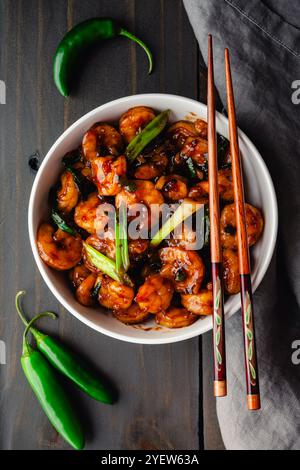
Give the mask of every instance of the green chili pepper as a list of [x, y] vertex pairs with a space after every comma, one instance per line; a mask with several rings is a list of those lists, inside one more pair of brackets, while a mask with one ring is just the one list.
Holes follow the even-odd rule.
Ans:
[[[111, 404], [113, 403], [113, 399], [111, 395], [95, 375], [90, 372], [86, 366], [76, 357], [57, 341], [49, 336], [41, 332], [35, 328], [31, 328], [31, 332], [35, 338], [37, 346], [39, 350], [57, 370], [74, 382], [80, 389], [93, 398], [104, 403]], [[16, 297], [16, 308], [19, 315], [24, 324], [28, 327], [31, 322], [28, 323], [25, 318], [20, 305], [20, 298], [26, 292], [20, 291]], [[55, 314], [48, 312], [44, 312], [40, 315], [44, 316], [47, 315], [56, 318]]]
[[170, 110], [166, 110], [156, 116], [128, 145], [126, 151], [126, 155], [129, 161], [133, 161], [152, 140], [160, 134], [165, 127], [168, 121]]
[[113, 38], [119, 36], [123, 36], [135, 42], [143, 48], [149, 60], [149, 75], [153, 67], [153, 60], [151, 52], [144, 42], [129, 32], [118, 25], [113, 19], [107, 18], [92, 18], [77, 25], [66, 34], [60, 43], [56, 51], [53, 64], [54, 80], [56, 86], [61, 94], [66, 98], [70, 92], [70, 82], [74, 74], [74, 70], [78, 61], [79, 56], [81, 56], [94, 44], [103, 40]]
[[75, 236], [76, 234], [75, 230], [71, 228], [59, 214], [54, 210], [52, 210], [51, 215], [52, 220], [53, 220], [58, 227], [65, 232], [70, 234], [71, 235]]
[[44, 316], [51, 316], [51, 312], [45, 312], [36, 316], [28, 323], [23, 336], [23, 349], [21, 359], [21, 364], [25, 375], [30, 385], [48, 418], [58, 433], [73, 447], [79, 450], [84, 447], [84, 436], [78, 419], [63, 389], [57, 379], [54, 371], [40, 352], [32, 348], [27, 341], [27, 335], [32, 326], [35, 321]]

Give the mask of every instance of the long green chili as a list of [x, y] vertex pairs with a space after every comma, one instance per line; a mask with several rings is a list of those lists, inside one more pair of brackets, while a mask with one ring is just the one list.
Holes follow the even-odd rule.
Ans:
[[44, 316], [51, 316], [49, 312], [45, 312], [36, 316], [28, 323], [23, 336], [23, 349], [21, 359], [21, 365], [25, 375], [42, 408], [50, 421], [59, 434], [73, 447], [78, 450], [84, 448], [84, 437], [82, 429], [78, 419], [67, 397], [56, 376], [54, 371], [50, 365], [40, 352], [32, 348], [27, 341], [27, 335], [35, 321]]
[[74, 79], [74, 76], [80, 57], [83, 57], [92, 46], [100, 41], [120, 36], [125, 37], [133, 41], [143, 48], [148, 58], [149, 64], [149, 75], [153, 67], [153, 60], [152, 53], [144, 42], [125, 29], [118, 25], [116, 21], [110, 18], [92, 18], [77, 25], [73, 28], [64, 36], [59, 45], [54, 56], [53, 66], [54, 80], [56, 86], [59, 92], [66, 98], [70, 93], [71, 83]]
[[[43, 333], [32, 326], [30, 326], [30, 330], [36, 341], [37, 348], [58, 371], [67, 377], [79, 387], [83, 391], [88, 395], [101, 402], [109, 404], [113, 403], [113, 399], [111, 394], [105, 386], [101, 383], [99, 379], [94, 373], [90, 371], [88, 366], [83, 364], [82, 360], [68, 350], [65, 346], [61, 345], [58, 341]], [[15, 303], [18, 314], [24, 324], [28, 328], [33, 322], [28, 322], [25, 317], [21, 307], [20, 300], [25, 293], [24, 291], [19, 291], [16, 296]], [[56, 315], [51, 312], [44, 312], [39, 315], [39, 318], [46, 316], [56, 319]]]

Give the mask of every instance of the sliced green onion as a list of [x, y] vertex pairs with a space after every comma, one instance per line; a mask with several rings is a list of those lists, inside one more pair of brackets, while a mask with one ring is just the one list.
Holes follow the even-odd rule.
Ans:
[[67, 165], [65, 166], [66, 170], [72, 174], [74, 181], [77, 185], [80, 190], [81, 183], [82, 185], [82, 180], [79, 175], [75, 172], [73, 168]]
[[113, 279], [121, 283], [123, 282], [122, 277], [118, 274], [116, 270], [116, 266], [115, 262], [101, 253], [90, 245], [83, 241], [83, 245], [89, 262], [94, 265], [97, 269], [101, 270], [105, 274], [106, 274]]
[[91, 293], [91, 296], [93, 300], [97, 300], [101, 285], [101, 283], [99, 280], [95, 285]]
[[196, 178], [196, 172], [195, 168], [194, 163], [191, 157], [189, 157], [186, 161], [190, 174], [192, 178]]
[[121, 244], [121, 253], [123, 268], [126, 273], [129, 268], [130, 266], [130, 263], [128, 245], [127, 221], [127, 207], [125, 204], [121, 204], [119, 211], [120, 236]]
[[166, 110], [156, 116], [128, 145], [126, 151], [126, 156], [131, 163], [142, 151], [152, 140], [160, 134], [165, 127], [168, 121], [170, 110]]
[[203, 206], [203, 204], [194, 201], [190, 199], [185, 199], [176, 210], [172, 216], [168, 219], [158, 231], [152, 239], [150, 243], [151, 246], [156, 246], [160, 244], [172, 231], [186, 219]]
[[208, 246], [210, 241], [210, 222], [208, 205], [207, 204], [205, 208], [204, 225], [204, 246]]
[[117, 212], [115, 212], [115, 259], [116, 271], [120, 276], [122, 272], [122, 258], [121, 251], [122, 247], [120, 237], [120, 224], [119, 224]]
[[76, 235], [76, 231], [70, 227], [60, 215], [54, 210], [52, 210], [51, 215], [52, 220], [53, 220], [58, 227], [59, 228], [65, 232], [69, 234], [74, 236]]
[[68, 152], [62, 159], [62, 162], [64, 166], [69, 166], [74, 164], [78, 162], [81, 158], [80, 153], [76, 150]]
[[126, 284], [129, 286], [133, 286], [133, 283], [127, 274], [119, 275], [116, 270], [116, 263], [85, 242], [83, 242], [83, 246], [86, 252], [87, 257], [88, 261], [92, 264], [98, 269], [116, 281], [122, 284]]
[[229, 140], [224, 137], [223, 135], [219, 134], [217, 134], [217, 155], [219, 167], [224, 163], [224, 160], [226, 156], [229, 146]]

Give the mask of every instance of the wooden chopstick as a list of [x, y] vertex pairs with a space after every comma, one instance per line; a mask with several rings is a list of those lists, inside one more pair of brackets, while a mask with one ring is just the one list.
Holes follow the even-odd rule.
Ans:
[[245, 209], [244, 192], [241, 161], [239, 149], [233, 89], [230, 64], [229, 52], [226, 47], [225, 55], [226, 89], [227, 93], [228, 113], [231, 155], [235, 210], [237, 231], [239, 266], [241, 289], [241, 298], [244, 340], [245, 361], [248, 409], [253, 410], [260, 409], [260, 400], [259, 383], [254, 324], [252, 291], [248, 241], [247, 235]]
[[212, 276], [213, 290], [213, 327], [214, 361], [214, 396], [219, 397], [227, 396], [226, 369], [225, 333], [224, 310], [224, 294], [222, 270], [222, 253], [220, 239], [220, 218], [219, 199], [218, 176], [217, 147], [215, 115], [214, 79], [213, 62], [212, 35], [208, 35], [208, 73], [207, 106], [208, 138], [208, 165], [209, 187], [210, 236]]

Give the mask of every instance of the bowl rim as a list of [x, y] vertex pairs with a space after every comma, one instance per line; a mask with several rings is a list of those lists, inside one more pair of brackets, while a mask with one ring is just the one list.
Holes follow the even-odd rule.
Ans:
[[[115, 332], [96, 324], [72, 307], [63, 297], [53, 284], [49, 278], [44, 265], [38, 253], [36, 242], [36, 235], [33, 229], [33, 216], [34, 204], [37, 197], [37, 190], [40, 179], [44, 169], [50, 160], [55, 150], [67, 137], [74, 129], [95, 114], [106, 109], [113, 105], [126, 103], [132, 99], [139, 100], [155, 98], [172, 98], [186, 103], [197, 104], [206, 107], [205, 103], [179, 95], [164, 93], [146, 93], [142, 94], [129, 95], [103, 104], [93, 109], [79, 118], [64, 131], [56, 140], [50, 148], [43, 160], [33, 183], [30, 195], [28, 210], [28, 227], [30, 243], [34, 258], [40, 273], [47, 286], [55, 297], [66, 309], [69, 312], [82, 322], [93, 329], [112, 338], [136, 344], [167, 344], [186, 340], [200, 335], [212, 329], [210, 324], [198, 331], [182, 328], [182, 334], [175, 337], [167, 338], [163, 335], [159, 338], [142, 338], [126, 336], [126, 334]], [[272, 231], [268, 248], [259, 271], [257, 274], [253, 288], [253, 294], [260, 284], [270, 264], [274, 251], [277, 237], [278, 225], [278, 208], [276, 195], [273, 183], [268, 169], [260, 153], [252, 142], [242, 130], [238, 127], [238, 132], [239, 136], [244, 142], [257, 156], [261, 165], [271, 198], [272, 214]], [[216, 111], [216, 119], [226, 124], [228, 120], [225, 116]], [[239, 305], [225, 316], [227, 320], [240, 309]]]

